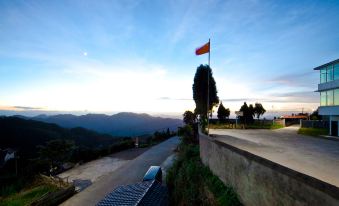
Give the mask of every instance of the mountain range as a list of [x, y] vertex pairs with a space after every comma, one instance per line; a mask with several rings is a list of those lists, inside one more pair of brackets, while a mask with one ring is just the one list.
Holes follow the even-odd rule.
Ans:
[[[127, 112], [123, 112], [112, 115], [98, 114], [88, 114], [79, 116], [70, 114], [62, 114], [49, 116], [47, 115], [39, 115], [34, 117], [30, 117], [29, 119], [50, 123], [56, 124], [62, 127], [68, 128], [81, 127], [92, 130], [102, 133], [106, 133], [115, 136], [127, 136], [144, 135], [153, 133], [156, 131], [162, 131], [168, 128], [172, 131], [176, 131], [178, 126], [182, 126], [182, 120], [178, 119], [166, 118], [158, 117], [154, 117], [147, 114], [140, 114]], [[28, 117], [23, 117], [27, 119]], [[23, 118], [22, 116], [19, 117]]]
[[47, 123], [39, 121], [32, 120], [15, 117], [8, 117], [0, 116], [0, 149], [13, 148], [19, 150], [21, 154], [26, 154], [23, 156], [28, 157], [36, 153], [37, 149], [37, 145], [43, 145], [50, 140], [59, 139], [69, 140], [74, 142], [76, 146], [79, 146], [91, 148], [97, 148], [106, 146], [111, 145], [123, 140], [123, 138], [118, 137], [114, 137], [108, 134], [104, 134], [93, 131], [79, 127], [70, 129], [61, 127], [55, 124]]

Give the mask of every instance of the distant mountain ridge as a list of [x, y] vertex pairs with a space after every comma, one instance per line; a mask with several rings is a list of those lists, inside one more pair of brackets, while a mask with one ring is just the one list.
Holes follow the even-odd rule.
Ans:
[[96, 148], [105, 146], [113, 144], [119, 142], [120, 137], [114, 137], [110, 135], [100, 133], [79, 127], [69, 129], [61, 127], [55, 124], [42, 122], [40, 121], [25, 119], [17, 117], [0, 117], [0, 149], [10, 148], [19, 149], [22, 153], [27, 155], [34, 154], [37, 150], [36, 145], [43, 145], [47, 142], [54, 139], [61, 139], [74, 141], [77, 146], [92, 148]]
[[64, 114], [48, 116], [49, 115], [40, 115], [30, 118], [31, 119], [56, 124], [60, 126], [68, 128], [81, 127], [103, 133], [106, 133], [115, 136], [130, 136], [139, 135], [150, 134], [156, 131], [165, 130], [168, 128], [173, 131], [176, 131], [178, 126], [182, 126], [182, 120], [170, 118], [154, 117], [150, 115], [144, 113], [140, 114], [128, 112], [123, 112], [112, 115], [98, 114], [90, 114], [82, 115], [78, 116], [70, 114]]

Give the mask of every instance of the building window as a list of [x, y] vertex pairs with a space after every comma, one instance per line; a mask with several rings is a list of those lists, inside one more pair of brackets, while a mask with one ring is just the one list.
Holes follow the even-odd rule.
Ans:
[[327, 94], [327, 106], [333, 106], [334, 100], [333, 102], [334, 98], [334, 90], [330, 90], [326, 92]]
[[320, 92], [320, 105], [322, 106], [326, 106], [327, 105], [326, 102], [327, 98], [326, 97], [326, 91], [322, 91], [324, 92]]
[[333, 70], [334, 76], [334, 80], [338, 80], [339, 78], [339, 63], [337, 63], [336, 65], [335, 63]]
[[334, 105], [339, 105], [339, 89], [335, 89], [334, 92]]
[[326, 78], [327, 74], [326, 73], [326, 67], [325, 69], [321, 69], [320, 72], [320, 83], [325, 83], [326, 82]]
[[327, 78], [326, 82], [333, 81], [333, 65], [331, 65], [327, 67]]

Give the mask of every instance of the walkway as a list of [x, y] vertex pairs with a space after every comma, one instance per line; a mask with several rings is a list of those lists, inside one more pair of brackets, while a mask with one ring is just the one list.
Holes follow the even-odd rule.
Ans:
[[290, 168], [339, 187], [339, 142], [325, 139], [311, 137], [297, 134], [298, 127], [292, 127], [274, 130], [262, 130], [264, 129], [250, 130], [222, 129], [214, 129], [210, 130], [210, 134], [214, 135], [217, 140], [231, 145], [265, 158]]

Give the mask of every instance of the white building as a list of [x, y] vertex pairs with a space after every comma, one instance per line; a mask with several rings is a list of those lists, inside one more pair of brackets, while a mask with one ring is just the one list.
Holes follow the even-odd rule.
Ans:
[[333, 61], [317, 67], [313, 70], [320, 70], [320, 82], [318, 85], [318, 92], [320, 92], [320, 101], [319, 114], [329, 121], [330, 125], [329, 131], [330, 135], [334, 136], [338, 136], [339, 130], [339, 125], [338, 127], [339, 121], [339, 59]]

